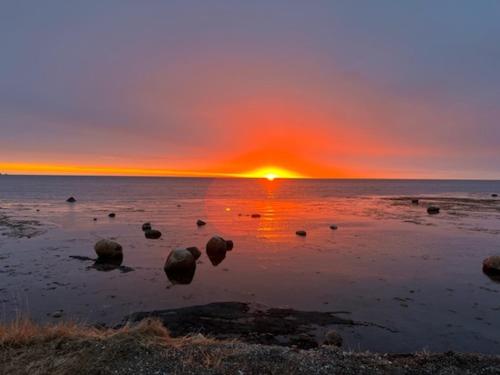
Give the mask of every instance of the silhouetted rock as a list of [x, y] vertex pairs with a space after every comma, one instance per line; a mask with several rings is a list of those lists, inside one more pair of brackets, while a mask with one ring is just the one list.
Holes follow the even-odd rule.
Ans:
[[200, 219], [198, 219], [196, 223], [197, 226], [202, 226], [206, 225], [206, 222]]
[[440, 208], [435, 206], [431, 206], [427, 208], [428, 215], [429, 214], [438, 214], [440, 212]]
[[142, 225], [142, 229], [143, 231], [147, 231], [152, 229], [152, 227], [151, 223], [147, 222]]
[[97, 221], [97, 217], [96, 219], [94, 216], [93, 221]]
[[112, 218], [116, 217], [116, 214], [114, 213], [110, 213], [109, 212], [108, 217]]
[[208, 242], [206, 246], [206, 251], [211, 263], [215, 266], [221, 263], [225, 259], [227, 251], [232, 249], [233, 245], [233, 242], [224, 240], [221, 236], [213, 236]]
[[186, 249], [176, 249], [171, 251], [165, 263], [164, 270], [168, 278], [172, 283], [183, 284], [189, 284], [193, 279], [196, 268], [196, 262], [192, 252]]
[[490, 197], [498, 197], [498, 194], [494, 193], [490, 195], [492, 196]]
[[196, 260], [200, 258], [202, 254], [200, 250], [196, 247], [192, 246], [194, 247], [187, 247], [186, 250], [188, 250], [192, 254], [195, 259]]
[[335, 230], [339, 229], [338, 228], [338, 226], [334, 224], [332, 224], [331, 226], [330, 224], [330, 229]]
[[413, 199], [411, 200], [412, 204], [418, 205], [419, 203], [419, 199]]
[[94, 247], [96, 253], [99, 259], [103, 260], [114, 259], [119, 259], [123, 257], [122, 246], [118, 243], [114, 241], [106, 239], [102, 239], [97, 242]]
[[65, 201], [71, 203], [77, 202], [76, 201], [76, 199], [72, 196], [70, 197]]
[[485, 273], [494, 274], [496, 274], [500, 276], [500, 256], [491, 256], [483, 260], [483, 269]]
[[260, 214], [256, 213], [254, 214], [252, 214], [251, 217], [254, 218], [259, 218], [262, 216]]
[[234, 246], [234, 242], [231, 240], [226, 240], [226, 247], [227, 251], [231, 251], [232, 250]]
[[306, 236], [307, 234], [307, 232], [303, 230], [298, 230], [297, 232], [296, 230], [296, 235], [301, 236]]
[[339, 347], [342, 346], [343, 340], [341, 336], [335, 331], [333, 330], [331, 330], [326, 333], [325, 338], [324, 344], [327, 345], [331, 345]]
[[158, 239], [161, 237], [162, 233], [158, 230], [153, 229], [149, 229], [149, 230], [144, 231], [145, 237], [149, 239]]

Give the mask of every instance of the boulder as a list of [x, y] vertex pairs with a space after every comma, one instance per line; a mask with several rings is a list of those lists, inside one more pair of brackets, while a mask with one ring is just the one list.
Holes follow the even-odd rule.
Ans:
[[185, 249], [176, 249], [171, 251], [165, 263], [164, 270], [168, 278], [172, 283], [183, 284], [190, 284], [193, 278], [196, 268], [196, 261], [193, 255], [189, 250]]
[[227, 251], [231, 251], [232, 250], [234, 246], [234, 242], [232, 240], [228, 240], [227, 239], [226, 244]]
[[431, 206], [427, 208], [428, 215], [429, 214], [438, 214], [440, 212], [440, 208], [435, 206]]
[[260, 214], [256, 213], [254, 214], [252, 214], [251, 217], [254, 218], [259, 218], [262, 216]]
[[297, 232], [296, 230], [296, 235], [301, 236], [306, 236], [307, 234], [307, 232], [303, 230], [298, 230]]
[[149, 230], [144, 231], [145, 237], [149, 239], [159, 239], [162, 235], [162, 233], [158, 230], [153, 229], [149, 229]]
[[418, 205], [419, 203], [419, 199], [412, 199], [411, 202], [413, 204]]
[[332, 330], [331, 330], [326, 333], [324, 343], [326, 345], [331, 345], [339, 347], [342, 346], [343, 340], [343, 339], [336, 331]]
[[71, 203], [77, 202], [76, 201], [76, 199], [72, 196], [70, 197], [65, 201]]
[[200, 219], [198, 219], [196, 223], [197, 226], [202, 226], [206, 225], [206, 222]]
[[196, 260], [200, 258], [202, 254], [200, 250], [196, 247], [192, 246], [194, 247], [187, 247], [186, 250], [187, 250], [192, 254], [195, 259]]
[[498, 194], [494, 193], [490, 195], [492, 196], [490, 197], [495, 197], [493, 198], [498, 197]]
[[142, 225], [142, 229], [143, 231], [147, 231], [152, 229], [152, 227], [151, 223], [147, 222]]
[[225, 241], [222, 237], [218, 236], [213, 236], [208, 242], [206, 246], [206, 252], [209, 259], [214, 266], [218, 265], [225, 259], [227, 251], [232, 250], [233, 246], [234, 246], [233, 241]]
[[94, 216], [93, 221], [97, 221], [97, 217], [96, 219]]
[[94, 249], [99, 259], [103, 260], [110, 259], [119, 259], [123, 257], [122, 246], [118, 243], [114, 241], [106, 239], [101, 239], [95, 244]]
[[116, 217], [116, 214], [114, 213], [110, 213], [109, 212], [108, 217], [112, 218]]
[[330, 224], [330, 229], [335, 230], [339, 229], [338, 228], [338, 226], [334, 224], [332, 224], [331, 226]]
[[500, 277], [500, 256], [491, 256], [483, 260], [483, 271], [488, 274], [495, 275], [499, 275]]

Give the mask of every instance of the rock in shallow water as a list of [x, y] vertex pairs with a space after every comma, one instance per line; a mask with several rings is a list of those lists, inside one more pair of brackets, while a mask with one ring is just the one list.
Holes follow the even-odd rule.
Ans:
[[330, 229], [335, 230], [339, 229], [338, 228], [338, 226], [334, 224], [332, 224], [331, 226], [330, 224]]
[[196, 268], [196, 261], [191, 251], [187, 249], [176, 249], [171, 251], [165, 263], [164, 270], [167, 275], [168, 279], [173, 283], [184, 284], [189, 284], [193, 279]]
[[431, 206], [427, 208], [428, 215], [429, 214], [438, 214], [440, 212], [440, 208], [435, 206]]
[[149, 229], [144, 232], [146, 238], [151, 239], [159, 239], [162, 235], [162, 233], [158, 230], [153, 229]]
[[65, 201], [71, 203], [77, 202], [76, 201], [76, 199], [72, 196], [70, 197]]
[[151, 223], [147, 222], [142, 225], [142, 230], [144, 231], [151, 230], [152, 228], [152, 227]]
[[326, 333], [325, 338], [324, 344], [327, 345], [331, 345], [339, 347], [342, 346], [343, 340], [343, 339], [336, 331], [332, 330], [331, 330]]
[[296, 230], [296, 235], [301, 236], [306, 236], [307, 234], [307, 232], [303, 230], [298, 230], [297, 232]]
[[197, 226], [202, 226], [206, 225], [206, 222], [200, 219], [198, 219], [196, 223]]
[[114, 213], [110, 213], [109, 212], [108, 217], [112, 218], [116, 217], [116, 214]]
[[202, 254], [200, 250], [196, 247], [192, 246], [194, 247], [187, 247], [186, 250], [187, 250], [192, 254], [195, 259], [196, 260], [200, 258]]
[[483, 271], [488, 274], [500, 276], [500, 256], [491, 256], [483, 260]]
[[99, 259], [119, 259], [123, 257], [122, 246], [118, 243], [114, 241], [106, 239], [102, 239], [97, 242], [94, 247], [96, 253]]

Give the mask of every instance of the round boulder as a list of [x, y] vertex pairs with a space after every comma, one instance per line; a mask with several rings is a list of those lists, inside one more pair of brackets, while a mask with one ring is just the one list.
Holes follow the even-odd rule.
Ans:
[[142, 225], [142, 229], [143, 231], [147, 231], [152, 229], [152, 227], [151, 223], [147, 222]]
[[200, 219], [198, 219], [196, 223], [197, 226], [202, 226], [206, 225], [206, 222]]
[[338, 226], [334, 224], [332, 224], [331, 226], [330, 224], [330, 229], [335, 230], [339, 229], [338, 228]]
[[324, 343], [326, 345], [331, 345], [339, 347], [342, 346], [343, 340], [343, 339], [336, 331], [332, 330], [331, 330], [326, 333]]
[[224, 253], [227, 251], [227, 242], [222, 237], [218, 236], [213, 236], [207, 243], [206, 248], [207, 254]]
[[70, 197], [65, 201], [71, 203], [77, 202], [76, 201], [76, 199], [72, 196]]
[[296, 235], [301, 236], [306, 236], [307, 234], [307, 232], [303, 230], [298, 230], [297, 232], [296, 230]]
[[118, 259], [123, 257], [122, 246], [118, 243], [114, 241], [106, 239], [101, 239], [95, 244], [94, 249], [99, 259]]
[[189, 284], [193, 279], [196, 268], [196, 263], [195, 258], [189, 250], [185, 249], [176, 249], [171, 251], [165, 263], [164, 270], [168, 278], [172, 283], [183, 284]]
[[500, 277], [500, 256], [491, 256], [483, 260], [483, 271], [488, 274], [495, 275], [499, 275]]
[[494, 198], [498, 197], [498, 194], [494, 193], [490, 195], [492, 196], [490, 197], [494, 197]]
[[144, 231], [145, 237], [149, 239], [159, 239], [162, 235], [162, 233], [158, 230], [153, 229], [149, 229], [149, 230]]
[[116, 217], [116, 214], [114, 213], [110, 213], [109, 212], [108, 217], [112, 218]]

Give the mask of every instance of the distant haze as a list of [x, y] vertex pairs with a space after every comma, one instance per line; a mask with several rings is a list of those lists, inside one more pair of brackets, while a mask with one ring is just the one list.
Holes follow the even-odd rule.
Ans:
[[0, 172], [54, 174], [207, 175], [237, 175], [271, 166], [311, 177], [466, 178], [500, 179], [500, 1], [350, 1], [209, 1], [4, 1], [0, 2]]

